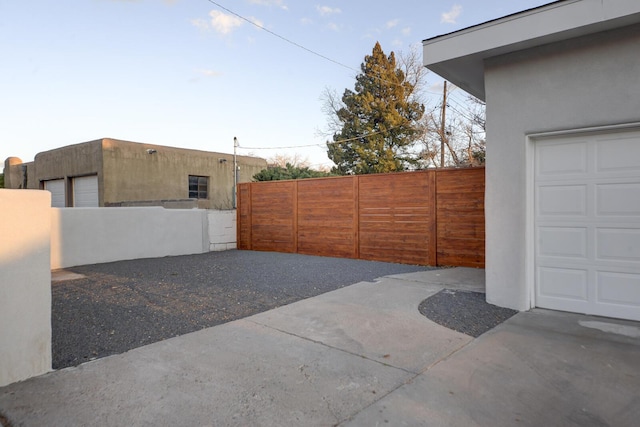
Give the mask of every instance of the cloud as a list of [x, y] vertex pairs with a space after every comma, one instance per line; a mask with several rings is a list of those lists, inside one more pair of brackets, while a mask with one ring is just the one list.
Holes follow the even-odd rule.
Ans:
[[198, 83], [204, 79], [213, 78], [217, 78], [223, 76], [223, 73], [214, 70], [206, 69], [196, 69], [193, 71], [197, 74], [188, 80], [189, 83]]
[[303, 25], [309, 25], [313, 23], [313, 21], [309, 18], [304, 17], [300, 19], [300, 23]]
[[[112, 2], [127, 3], [140, 3], [144, 0], [107, 0]], [[162, 0], [162, 2], [168, 5], [172, 5], [178, 2], [180, 0]]]
[[212, 18], [209, 21], [199, 18], [191, 20], [191, 25], [203, 31], [213, 30], [218, 33], [223, 34], [228, 34], [245, 23], [244, 21], [236, 16], [223, 13], [213, 9], [208, 15]]
[[396, 19], [388, 21], [385, 25], [387, 29], [390, 29], [395, 27], [399, 24], [400, 20], [399, 19]]
[[228, 14], [223, 13], [216, 10], [212, 10], [209, 14], [211, 18], [210, 24], [213, 29], [217, 32], [221, 34], [228, 34], [234, 30], [242, 25], [244, 21], [240, 18], [236, 16]]
[[196, 69], [195, 71], [199, 74], [200, 74], [206, 77], [217, 77], [222, 76], [222, 73], [219, 72], [214, 70], [206, 69]]
[[284, 3], [284, 0], [249, 0], [249, 3], [254, 4], [266, 6], [276, 6], [284, 10], [288, 10], [288, 6]]
[[411, 27], [406, 27], [402, 29], [401, 32], [404, 36], [409, 36], [411, 33]]
[[455, 24], [457, 19], [462, 12], [462, 8], [463, 9], [461, 5], [456, 4], [447, 12], [445, 12], [441, 14], [441, 23], [446, 23]]
[[332, 8], [328, 6], [323, 6], [318, 5], [316, 8], [320, 15], [323, 16], [327, 16], [335, 14], [339, 14], [341, 13], [341, 9], [337, 8]]
[[203, 31], [205, 31], [209, 30], [209, 25], [207, 21], [203, 19], [197, 18], [198, 19], [193, 19], [190, 21], [192, 25], [199, 29]]
[[327, 27], [331, 30], [337, 32], [341, 31], [340, 30], [340, 26], [337, 24], [332, 22], [328, 24], [327, 23]]

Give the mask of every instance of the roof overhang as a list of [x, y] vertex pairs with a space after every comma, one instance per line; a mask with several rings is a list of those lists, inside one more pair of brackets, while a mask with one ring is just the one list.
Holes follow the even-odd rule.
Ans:
[[534, 47], [631, 25], [640, 22], [640, 0], [561, 0], [451, 33], [423, 40], [423, 65], [432, 71], [478, 98], [485, 100], [484, 75], [484, 61], [488, 58]]

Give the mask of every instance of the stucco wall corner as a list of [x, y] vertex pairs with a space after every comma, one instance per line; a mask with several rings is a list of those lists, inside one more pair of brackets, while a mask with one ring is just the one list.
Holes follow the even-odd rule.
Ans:
[[0, 250], [0, 387], [6, 385], [48, 372], [52, 367], [51, 340], [51, 306], [50, 235], [51, 231], [50, 212], [51, 197], [49, 192], [36, 190], [20, 190], [0, 189], [0, 208], [5, 219], [0, 222], [0, 234], [3, 240]]

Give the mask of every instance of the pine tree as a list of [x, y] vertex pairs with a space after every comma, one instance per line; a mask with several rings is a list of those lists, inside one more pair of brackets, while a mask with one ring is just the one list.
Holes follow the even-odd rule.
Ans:
[[404, 72], [397, 67], [395, 56], [393, 52], [387, 57], [377, 42], [371, 55], [367, 55], [361, 67], [362, 73], [357, 76], [354, 91], [346, 89], [342, 97], [342, 107], [335, 111], [338, 120], [342, 125], [342, 130], [333, 134], [333, 141], [327, 143], [329, 157], [337, 166], [332, 170], [335, 174], [361, 174], [390, 172], [406, 170], [416, 159], [410, 150], [414, 144], [418, 131], [416, 124], [424, 112], [424, 106], [413, 99], [414, 87], [406, 78]]

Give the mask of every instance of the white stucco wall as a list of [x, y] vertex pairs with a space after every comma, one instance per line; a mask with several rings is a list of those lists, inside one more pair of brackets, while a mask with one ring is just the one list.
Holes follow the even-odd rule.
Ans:
[[237, 248], [236, 241], [236, 210], [222, 210], [218, 211], [210, 210], [208, 213], [208, 224], [209, 246], [209, 251], [221, 251], [233, 249]]
[[51, 223], [52, 234], [51, 245], [51, 269], [121, 260], [203, 253], [209, 251], [207, 211], [198, 209], [183, 210], [158, 207], [130, 208], [52, 208]]
[[0, 234], [1, 238], [0, 251], [0, 387], [18, 381], [50, 371], [52, 366], [51, 343], [51, 286], [50, 263], [50, 193], [45, 191], [29, 190], [12, 190], [0, 189]]
[[527, 190], [531, 180], [526, 174], [533, 152], [525, 136], [532, 134], [640, 122], [640, 26], [636, 26], [544, 46], [489, 59], [485, 63], [485, 80], [487, 111], [486, 222], [486, 275], [487, 299], [490, 303], [522, 310], [531, 308], [531, 272], [527, 273], [530, 263], [531, 236], [527, 234]]

